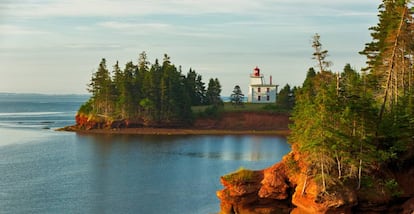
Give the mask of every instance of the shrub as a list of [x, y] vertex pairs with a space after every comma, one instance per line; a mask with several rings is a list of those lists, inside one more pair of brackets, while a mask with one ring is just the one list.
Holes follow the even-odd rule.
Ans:
[[393, 197], [397, 197], [401, 196], [402, 192], [399, 187], [398, 183], [395, 179], [391, 179], [384, 182], [386, 183], [384, 185], [386, 189], [391, 195]]

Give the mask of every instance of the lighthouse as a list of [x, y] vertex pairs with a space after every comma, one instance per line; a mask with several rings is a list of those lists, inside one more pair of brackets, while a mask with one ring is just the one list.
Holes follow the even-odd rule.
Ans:
[[269, 77], [269, 83], [267, 84], [266, 82], [263, 74], [261, 74], [260, 68], [256, 66], [253, 70], [253, 73], [250, 74], [250, 82], [248, 96], [248, 102], [253, 103], [274, 103], [276, 102], [277, 90], [278, 85], [273, 84], [272, 80], [272, 76]]

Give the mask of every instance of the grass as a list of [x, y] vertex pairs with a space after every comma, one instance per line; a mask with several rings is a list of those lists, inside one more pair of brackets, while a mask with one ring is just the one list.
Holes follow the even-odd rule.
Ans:
[[236, 112], [240, 111], [249, 112], [253, 112], [266, 111], [265, 108], [265, 107], [270, 104], [265, 104], [247, 103], [243, 103], [243, 105], [242, 106], [233, 104], [228, 102], [224, 103], [224, 111], [227, 112]]
[[[277, 108], [275, 104], [271, 103], [272, 104], [268, 103], [267, 104], [263, 103], [243, 103], [243, 106], [235, 105], [229, 102], [225, 102], [222, 111], [225, 112], [283, 112], [283, 111]], [[202, 106], [193, 106], [191, 110], [195, 113], [201, 113], [206, 111], [212, 105], [206, 105]]]
[[246, 182], [252, 182], [255, 177], [255, 172], [251, 170], [246, 169], [242, 167], [236, 171], [229, 174], [223, 176], [223, 179], [227, 182], [231, 184], [234, 184]]

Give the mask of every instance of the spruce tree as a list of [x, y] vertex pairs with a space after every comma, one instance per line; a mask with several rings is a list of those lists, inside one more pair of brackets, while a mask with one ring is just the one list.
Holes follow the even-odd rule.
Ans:
[[230, 97], [230, 99], [231, 103], [237, 106], [242, 106], [243, 104], [244, 98], [244, 94], [243, 94], [241, 89], [239, 85], [236, 85], [234, 88], [233, 92]]
[[107, 59], [103, 58], [100, 63], [98, 69], [92, 76], [91, 82], [89, 85], [88, 91], [92, 93], [92, 104], [93, 110], [96, 114], [101, 115], [107, 117], [112, 110], [111, 106], [111, 102], [112, 82], [111, 77], [106, 65], [106, 60]]
[[206, 93], [207, 101], [208, 99], [208, 104], [216, 106], [218, 106], [223, 104], [221, 99], [220, 96], [221, 90], [221, 86], [219, 81], [216, 77], [215, 79], [211, 78], [209, 81], [208, 86]]

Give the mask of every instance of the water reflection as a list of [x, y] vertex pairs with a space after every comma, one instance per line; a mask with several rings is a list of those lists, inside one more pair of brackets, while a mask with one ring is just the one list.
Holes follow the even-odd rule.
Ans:
[[[31, 133], [23, 134], [31, 139], [21, 144], [0, 146], [0, 213], [59, 213], [63, 211], [74, 213], [188, 213], [197, 214], [214, 213], [219, 211], [219, 202], [215, 192], [223, 187], [219, 181], [220, 176], [236, 170], [242, 166], [251, 169], [261, 169], [269, 166], [280, 160], [290, 149], [283, 138], [271, 137], [237, 136], [170, 136], [84, 135], [41, 130], [37, 131], [38, 137], [34, 137]], [[24, 132], [7, 132], [4, 136], [20, 136]]]
[[[286, 139], [281, 137], [251, 136], [169, 136], [147, 135], [140, 136], [124, 135], [83, 135], [79, 134], [78, 137], [93, 142], [96, 147], [97, 152], [103, 156], [110, 156], [113, 149], [127, 151], [135, 150], [139, 153], [152, 154], [161, 154], [173, 156], [185, 156], [193, 158], [202, 158], [222, 160], [263, 161], [274, 160], [283, 155], [291, 149], [286, 143]], [[116, 147], [112, 148], [115, 143]]]
[[219, 205], [215, 192], [222, 187], [219, 181], [219, 177], [237, 169], [242, 166], [247, 168], [258, 169], [267, 167], [281, 159], [290, 149], [284, 138], [270, 137], [238, 136], [152, 136], [76, 135], [80, 153], [86, 153], [88, 158], [86, 166], [88, 170], [88, 181], [90, 185], [86, 185], [87, 197], [94, 197], [88, 201], [92, 213], [110, 212], [119, 213], [165, 213], [167, 209], [169, 213], [213, 213], [218, 211]]

